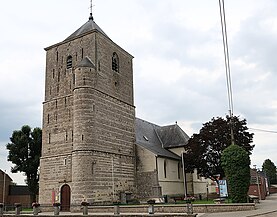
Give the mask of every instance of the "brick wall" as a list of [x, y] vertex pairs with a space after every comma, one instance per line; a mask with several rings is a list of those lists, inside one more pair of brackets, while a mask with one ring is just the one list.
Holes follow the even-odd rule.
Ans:
[[[13, 184], [12, 183], [12, 180], [4, 171], [0, 170], [0, 203], [3, 203], [3, 199], [4, 185], [5, 182], [5, 196], [4, 198], [5, 202], [7, 202], [9, 191], [9, 185]], [[5, 181], [4, 180], [5, 178]]]

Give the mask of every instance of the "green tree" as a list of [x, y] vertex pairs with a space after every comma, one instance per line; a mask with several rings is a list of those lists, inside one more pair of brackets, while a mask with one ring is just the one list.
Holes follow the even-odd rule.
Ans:
[[38, 186], [39, 176], [38, 172], [39, 162], [41, 154], [42, 140], [42, 130], [39, 128], [34, 128], [33, 130], [27, 125], [23, 125], [21, 130], [17, 130], [13, 131], [12, 135], [10, 138], [11, 143], [7, 143], [6, 147], [9, 151], [8, 156], [8, 161], [11, 161], [15, 166], [12, 167], [11, 170], [12, 173], [22, 172], [27, 176], [25, 181], [29, 189], [33, 196], [33, 200], [38, 193]]
[[218, 176], [224, 177], [224, 172], [221, 165], [221, 155], [224, 149], [231, 145], [231, 139], [230, 130], [231, 124], [233, 125], [234, 139], [235, 144], [240, 144], [250, 155], [254, 147], [255, 146], [250, 144], [253, 142], [253, 133], [248, 133], [247, 123], [245, 119], [241, 119], [235, 115], [232, 119], [232, 123], [230, 117], [226, 115], [226, 118], [219, 117], [213, 118], [208, 122], [203, 124], [203, 126], [198, 134], [193, 134], [191, 138], [190, 138], [186, 147], [186, 151], [187, 151], [185, 155], [186, 163], [185, 167], [188, 172], [191, 172], [195, 169], [197, 169], [198, 174], [204, 177], [214, 179], [212, 180], [217, 180]]
[[250, 160], [249, 153], [243, 148], [237, 145], [231, 145], [225, 149], [222, 153], [221, 160], [221, 164], [226, 176], [227, 180], [229, 193], [229, 198], [233, 201], [231, 202], [239, 203], [243, 203], [247, 202], [247, 198], [250, 181]]
[[267, 159], [263, 162], [262, 169], [264, 173], [265, 171], [265, 173], [269, 179], [269, 180], [272, 185], [273, 182], [273, 184], [277, 183], [276, 172], [276, 167], [274, 163], [269, 159]]

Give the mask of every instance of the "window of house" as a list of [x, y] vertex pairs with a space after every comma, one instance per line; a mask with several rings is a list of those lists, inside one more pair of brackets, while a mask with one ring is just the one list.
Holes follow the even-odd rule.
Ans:
[[50, 145], [51, 141], [51, 134], [49, 132], [48, 137], [48, 142]]
[[72, 67], [72, 56], [68, 56], [67, 59], [66, 63], [67, 69], [73, 68]]
[[49, 125], [50, 121], [50, 115], [48, 113], [47, 118], [47, 122]]
[[119, 72], [119, 60], [118, 56], [114, 51], [112, 58], [112, 70], [118, 72]]
[[168, 161], [164, 160], [164, 178], [167, 178], [167, 162]]

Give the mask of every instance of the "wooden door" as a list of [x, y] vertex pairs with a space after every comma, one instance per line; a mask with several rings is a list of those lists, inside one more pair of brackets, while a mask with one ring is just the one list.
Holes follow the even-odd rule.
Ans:
[[61, 211], [70, 211], [70, 197], [71, 197], [70, 193], [70, 189], [69, 185], [66, 184], [62, 186], [61, 191]]

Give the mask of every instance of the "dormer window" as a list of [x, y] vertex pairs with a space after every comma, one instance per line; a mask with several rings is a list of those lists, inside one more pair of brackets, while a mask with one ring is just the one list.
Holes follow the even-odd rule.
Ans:
[[119, 60], [118, 56], [114, 51], [112, 58], [112, 70], [116, 72], [119, 72]]
[[72, 56], [68, 56], [67, 59], [66, 63], [67, 69], [73, 68], [72, 67]]

